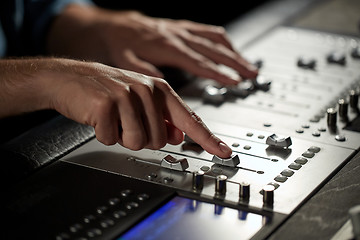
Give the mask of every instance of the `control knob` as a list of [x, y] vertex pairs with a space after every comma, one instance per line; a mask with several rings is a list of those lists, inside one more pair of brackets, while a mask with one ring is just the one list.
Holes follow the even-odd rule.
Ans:
[[327, 124], [329, 128], [333, 130], [336, 129], [337, 119], [337, 112], [335, 108], [328, 108], [327, 111]]
[[162, 159], [161, 163], [161, 167], [167, 168], [172, 170], [183, 171], [189, 167], [189, 166], [188, 162], [186, 158], [178, 159], [177, 159], [170, 155], [168, 155]]
[[339, 99], [338, 104], [339, 114], [340, 120], [344, 122], [348, 122], [348, 105], [349, 105], [347, 101], [344, 100], [346, 99]]
[[275, 187], [272, 185], [266, 185], [263, 189], [263, 201], [264, 205], [268, 206], [272, 206], [274, 202], [274, 195]]
[[248, 201], [250, 197], [250, 184], [247, 182], [241, 182], [239, 188], [239, 199], [242, 201]]
[[193, 172], [193, 189], [196, 190], [201, 190], [203, 188], [204, 182], [204, 173], [205, 175], [204, 171], [201, 170]]
[[274, 134], [273, 134], [269, 136], [268, 137], [266, 140], [266, 144], [268, 144], [270, 146], [285, 148], [287, 148], [292, 145], [292, 141], [290, 137], [279, 137], [278, 135]]
[[351, 109], [355, 112], [358, 112], [359, 111], [358, 107], [359, 95], [358, 91], [354, 90], [350, 90], [349, 95], [349, 101]]
[[212, 159], [212, 162], [216, 163], [214, 164], [224, 165], [222, 166], [236, 167], [240, 162], [239, 156], [237, 155], [233, 155], [229, 158], [221, 158], [215, 155], [214, 155]]
[[203, 94], [203, 98], [204, 102], [213, 104], [218, 105], [222, 104], [226, 99], [227, 89], [223, 87], [222, 88], [218, 88], [214, 86], [209, 85], [205, 87]]
[[216, 175], [215, 182], [215, 191], [216, 195], [220, 195], [222, 196], [226, 194], [226, 190], [227, 176], [225, 175], [218, 175], [217, 177]]

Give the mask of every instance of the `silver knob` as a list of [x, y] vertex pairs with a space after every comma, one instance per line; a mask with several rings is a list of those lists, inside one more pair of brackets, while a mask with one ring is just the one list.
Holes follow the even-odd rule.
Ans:
[[250, 197], [250, 184], [247, 182], [242, 182], [240, 183], [239, 192], [239, 199], [244, 201], [248, 201]]
[[217, 164], [232, 167], [236, 167], [240, 162], [239, 156], [237, 155], [233, 155], [229, 158], [221, 158], [215, 155], [214, 155], [212, 159], [212, 163], [213, 162]]
[[335, 108], [328, 108], [327, 111], [327, 124], [329, 128], [334, 129], [336, 128], [337, 120], [337, 112]]
[[201, 170], [193, 172], [193, 189], [196, 190], [201, 190], [203, 188], [204, 182], [204, 173], [205, 175], [204, 171]]
[[272, 185], [266, 185], [263, 189], [263, 201], [264, 205], [271, 206], [273, 205], [274, 201], [274, 195], [275, 187]]
[[215, 182], [215, 191], [217, 195], [225, 195], [226, 193], [226, 188], [227, 176], [223, 175], [218, 175], [217, 177], [216, 175]]

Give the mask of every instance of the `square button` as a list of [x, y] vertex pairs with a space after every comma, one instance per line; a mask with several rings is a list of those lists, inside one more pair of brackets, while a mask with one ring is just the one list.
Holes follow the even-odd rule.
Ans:
[[299, 170], [302, 166], [303, 165], [294, 162], [292, 163], [288, 166], [290, 169], [296, 170]]
[[306, 164], [308, 161], [306, 158], [302, 157], [298, 157], [294, 162], [302, 165]]
[[291, 177], [294, 173], [295, 172], [289, 169], [286, 169], [282, 171], [281, 174], [282, 175], [287, 177]]
[[274, 178], [275, 181], [283, 183], [284, 182], [288, 179], [287, 177], [282, 175], [279, 175]]

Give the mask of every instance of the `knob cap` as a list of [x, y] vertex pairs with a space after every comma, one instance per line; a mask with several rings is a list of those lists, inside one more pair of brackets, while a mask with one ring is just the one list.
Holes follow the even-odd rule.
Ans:
[[244, 201], [248, 201], [250, 197], [250, 184], [247, 182], [242, 182], [240, 183], [239, 192], [239, 199]]
[[193, 172], [193, 189], [196, 190], [201, 190], [203, 188], [204, 182], [204, 173], [205, 175], [204, 171], [200, 170], [199, 171]]
[[216, 194], [221, 195], [225, 195], [226, 193], [226, 188], [227, 176], [223, 175], [218, 175], [217, 177], [216, 175], [215, 182], [215, 190]]
[[264, 205], [271, 206], [273, 205], [274, 201], [274, 195], [275, 187], [272, 185], [266, 185], [263, 189], [263, 201]]

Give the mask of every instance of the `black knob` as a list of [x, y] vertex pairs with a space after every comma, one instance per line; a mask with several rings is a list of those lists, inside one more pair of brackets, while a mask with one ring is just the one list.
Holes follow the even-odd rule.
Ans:
[[274, 202], [274, 195], [275, 187], [272, 185], [266, 185], [263, 189], [263, 201], [264, 205], [268, 206], [272, 206]]
[[346, 122], [348, 121], [348, 105], [349, 105], [347, 101], [344, 99], [339, 99], [338, 103], [339, 115], [341, 121]]
[[204, 171], [200, 170], [199, 171], [193, 172], [193, 189], [196, 190], [201, 190], [203, 188], [204, 182], [204, 173], [205, 175]]
[[328, 108], [327, 111], [327, 124], [329, 128], [334, 129], [336, 128], [337, 120], [337, 112], [335, 108]]
[[247, 182], [242, 182], [240, 183], [239, 192], [239, 199], [244, 201], [248, 201], [250, 197], [250, 184]]
[[358, 105], [359, 97], [359, 93], [355, 90], [350, 90], [349, 95], [349, 101], [351, 109], [355, 111], [356, 113], [358, 110]]
[[227, 176], [223, 175], [218, 175], [217, 177], [216, 175], [215, 182], [215, 191], [217, 195], [225, 195], [226, 193], [226, 188]]

